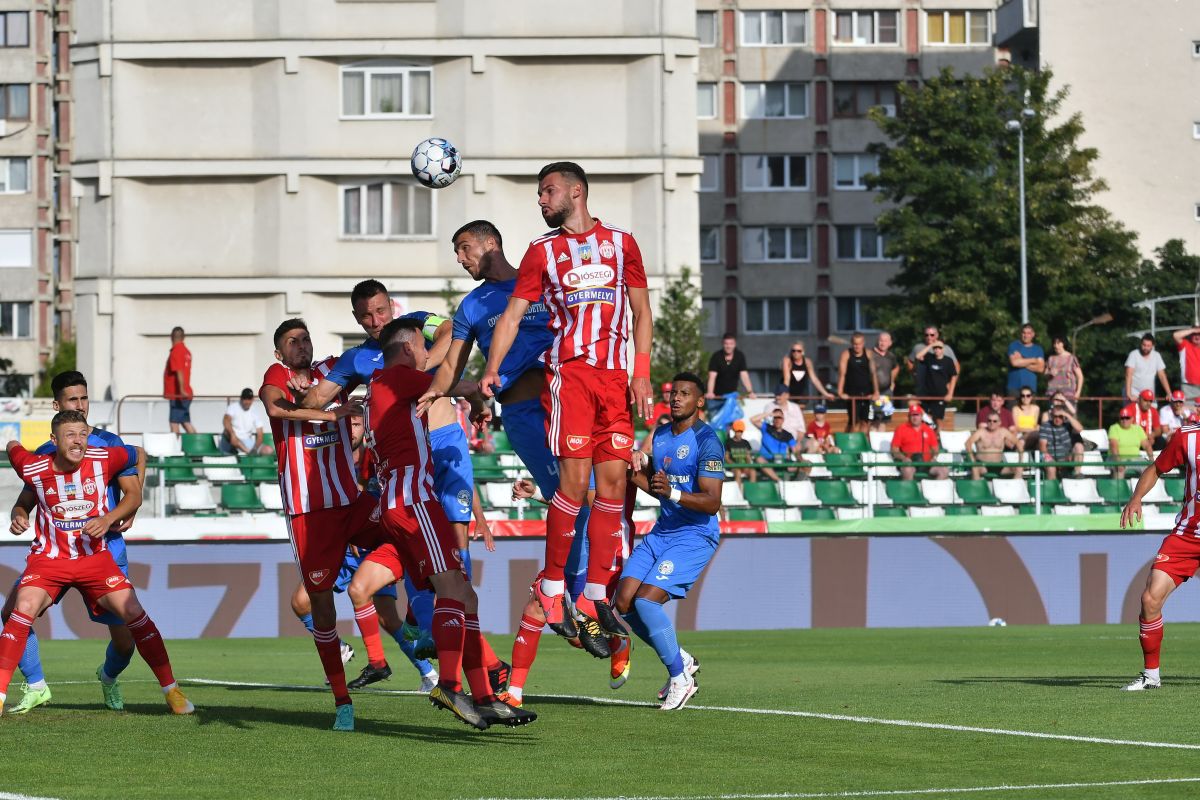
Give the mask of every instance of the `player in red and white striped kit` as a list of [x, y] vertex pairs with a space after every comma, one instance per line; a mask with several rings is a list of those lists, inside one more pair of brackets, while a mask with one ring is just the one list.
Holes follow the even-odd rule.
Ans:
[[75, 409], [58, 412], [50, 424], [57, 453], [39, 456], [31, 453], [14, 440], [7, 444], [8, 460], [23, 482], [35, 492], [38, 506], [33, 527], [35, 537], [24, 572], [18, 582], [15, 606], [0, 634], [0, 712], [13, 671], [23, 651], [33, 621], [67, 589], [76, 587], [96, 614], [105, 609], [120, 617], [132, 635], [137, 649], [159, 680], [169, 706], [174, 714], [190, 714], [195, 709], [178, 688], [161, 634], [140, 604], [132, 586], [107, 549], [105, 534], [113, 523], [132, 515], [140, 504], [139, 496], [128, 494], [111, 509], [107, 489], [109, 481], [134, 462], [144, 474], [144, 453], [136, 447], [88, 447], [90, 428], [84, 415]]
[[[645, 273], [638, 245], [630, 233], [593, 218], [587, 208], [588, 182], [583, 169], [573, 162], [555, 162], [539, 172], [538, 200], [543, 218], [554, 230], [531, 243], [520, 265], [514, 291], [494, 331], [482, 388], [485, 394], [500, 390], [499, 369], [515, 338], [522, 318], [531, 303], [544, 299], [556, 337], [546, 355], [546, 383], [541, 400], [547, 412], [548, 445], [559, 461], [561, 480], [547, 516], [546, 564], [537, 594], [552, 630], [571, 639], [579, 633], [574, 620], [564, 612], [564, 570], [573, 530], [594, 466], [596, 490], [587, 530], [589, 548], [587, 583], [577, 606], [585, 625], [596, 623], [607, 635], [627, 636], [606, 598], [606, 588], [616, 571], [626, 491], [626, 474], [634, 438], [629, 406], [630, 394], [642, 418], [650, 418], [653, 400], [649, 364], [653, 328]], [[632, 380], [628, 377], [628, 342], [631, 321], [635, 353]]]
[[[347, 689], [332, 590], [349, 543], [371, 548], [381, 539], [375, 498], [360, 492], [353, 460], [349, 416], [361, 414], [361, 405], [345, 398], [331, 409], [307, 409], [300, 406], [301, 397], [288, 384], [298, 374], [312, 385], [320, 385], [320, 365], [314, 365], [312, 342], [304, 320], [290, 319], [280, 324], [274, 335], [277, 362], [266, 371], [259, 394], [269, 417], [275, 441], [280, 480], [289, 532], [304, 585], [311, 601], [314, 641], [338, 709], [333, 730], [348, 731], [354, 728], [353, 706]], [[356, 619], [364, 638], [380, 638], [377, 615], [365, 612], [361, 618], [356, 608]]]
[[1160, 688], [1160, 653], [1164, 630], [1162, 609], [1168, 596], [1182, 583], [1195, 575], [1200, 566], [1200, 482], [1200, 425], [1185, 425], [1174, 434], [1150, 467], [1141, 474], [1129, 502], [1122, 511], [1121, 520], [1122, 529], [1141, 521], [1143, 499], [1163, 475], [1183, 465], [1185, 480], [1185, 501], [1176, 518], [1175, 527], [1162, 542], [1151, 567], [1141, 599], [1139, 638], [1144, 658], [1144, 669], [1134, 681], [1123, 688], [1129, 692]]

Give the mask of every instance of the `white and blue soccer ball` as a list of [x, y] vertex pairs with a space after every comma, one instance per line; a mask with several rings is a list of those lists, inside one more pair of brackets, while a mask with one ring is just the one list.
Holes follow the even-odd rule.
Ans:
[[993, 618], [988, 621], [988, 626], [993, 627], [1006, 627], [1007, 625], [1006, 621], [1002, 618], [996, 617], [998, 618]]
[[414, 148], [410, 161], [413, 174], [422, 185], [432, 189], [445, 188], [454, 182], [460, 173], [462, 164], [460, 155], [454, 145], [444, 139], [435, 137], [424, 140]]

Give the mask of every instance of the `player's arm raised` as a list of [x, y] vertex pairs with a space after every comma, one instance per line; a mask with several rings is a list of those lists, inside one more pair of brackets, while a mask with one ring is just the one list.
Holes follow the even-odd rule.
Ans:
[[628, 286], [627, 290], [630, 309], [633, 316], [633, 336], [635, 355], [635, 364], [630, 386], [636, 411], [645, 420], [651, 419], [654, 400], [650, 379], [650, 363], [653, 335], [653, 323], [648, 288]]
[[[282, 390], [278, 386], [266, 385], [261, 388], [259, 395], [269, 417], [299, 421], [331, 422], [345, 416], [362, 414], [361, 403], [355, 402], [346, 403], [332, 410], [327, 410], [298, 405], [286, 399]], [[314, 388], [320, 389], [328, 383], [323, 381]], [[334, 388], [334, 396], [339, 388], [335, 383], [329, 382]]]
[[480, 389], [485, 397], [492, 397], [500, 388], [499, 368], [515, 340], [521, 321], [530, 305], [530, 301], [513, 295], [509, 299], [505, 310], [495, 325], [489, 356], [483, 377], [480, 382]]
[[472, 341], [454, 339], [450, 343], [444, 359], [440, 364], [429, 389], [418, 399], [418, 413], [424, 413], [433, 401], [447, 394], [467, 366], [471, 351]]

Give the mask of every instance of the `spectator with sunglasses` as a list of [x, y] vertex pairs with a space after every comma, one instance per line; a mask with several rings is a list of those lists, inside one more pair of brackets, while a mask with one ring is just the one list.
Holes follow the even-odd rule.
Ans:
[[[935, 341], [941, 341], [939, 330], [935, 325], [927, 325], [924, 330], [923, 341], [914, 345], [905, 361], [908, 370], [914, 374], [916, 396], [929, 396], [926, 371], [925, 365], [922, 360]], [[953, 361], [956, 373], [961, 380], [962, 372], [962, 367], [952, 347], [944, 344], [943, 351], [943, 356]]]
[[791, 402], [803, 408], [806, 402], [804, 398], [819, 397], [829, 400], [835, 399], [833, 394], [826, 390], [816, 373], [812, 359], [806, 356], [805, 345], [801, 342], [794, 342], [788, 353], [781, 361], [781, 382], [786, 385]]
[[1024, 439], [1026, 448], [1033, 448], [1036, 444], [1036, 439], [1042, 415], [1042, 409], [1034, 400], [1032, 389], [1022, 388], [1017, 395], [1018, 401], [1011, 410], [1016, 429], [1017, 435]]
[[[1149, 461], [1154, 459], [1153, 448], [1144, 428], [1134, 423], [1134, 413], [1127, 407], [1121, 409], [1118, 422], [1111, 425], [1108, 431], [1109, 443], [1109, 458], [1120, 461], [1135, 461], [1143, 452]], [[1124, 465], [1114, 467], [1114, 478], [1124, 478], [1126, 469]]]
[[1169, 403], [1162, 406], [1159, 410], [1159, 419], [1164, 439], [1168, 442], [1177, 430], [1185, 424], [1190, 416], [1190, 412], [1186, 408], [1184, 392], [1177, 390], [1170, 393]]
[[[1084, 447], [1080, 432], [1084, 429], [1065, 404], [1060, 405], [1056, 404], [1040, 427], [1038, 434], [1038, 445], [1043, 461], [1080, 463], [1083, 459]], [[1044, 467], [1044, 476], [1048, 481], [1057, 479], [1057, 467]]]
[[1006, 449], [1015, 449], [1020, 455], [1024, 451], [1024, 441], [1002, 426], [1002, 420], [998, 412], [993, 410], [984, 418], [984, 425], [974, 431], [966, 441], [965, 450], [974, 464], [971, 469], [972, 478], [978, 480], [984, 478], [990, 473], [997, 473], [1002, 476], [1022, 477], [1022, 468], [1018, 465], [1009, 468], [1004, 461], [1003, 454]]

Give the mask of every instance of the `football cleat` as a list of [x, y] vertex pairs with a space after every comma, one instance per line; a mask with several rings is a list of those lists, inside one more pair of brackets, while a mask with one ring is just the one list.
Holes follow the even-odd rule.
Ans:
[[347, 683], [348, 689], [359, 689], [380, 681], [390, 678], [392, 671], [389, 664], [385, 663], [380, 667], [376, 667], [370, 664], [366, 665], [362, 670], [358, 676]]
[[461, 692], [457, 692], [439, 684], [429, 693], [429, 698], [435, 707], [451, 711], [460, 721], [479, 730], [486, 730], [490, 723], [483, 718], [469, 696]]
[[355, 652], [350, 644], [342, 640], [340, 647], [340, 652], [342, 664], [344, 665], [351, 661], [354, 658]]
[[1162, 688], [1160, 679], [1150, 677], [1146, 672], [1143, 672], [1130, 683], [1123, 687], [1123, 691], [1139, 691]]
[[[700, 669], [699, 661], [684, 650], [684, 674], [690, 677], [695, 676]], [[657, 698], [660, 702], [666, 699], [670, 686], [669, 680], [658, 693]]]
[[550, 596], [542, 593], [540, 581], [534, 584], [535, 595], [545, 614], [547, 623], [556, 634], [568, 639], [576, 638], [578, 634], [574, 619], [565, 612], [564, 595]]
[[420, 660], [436, 660], [438, 657], [436, 646], [431, 636], [423, 636], [415, 642], [414, 649], [414, 657]]
[[499, 694], [507, 689], [508, 682], [511, 670], [511, 665], [501, 659], [499, 667], [488, 670], [489, 679], [493, 693]]
[[48, 704], [52, 697], [49, 687], [45, 686], [38, 690], [33, 690], [26, 684], [23, 688], [24, 693], [19, 703], [10, 709], [10, 713], [17, 714], [24, 714], [41, 705]]
[[99, 666], [96, 671], [96, 676], [99, 681], [105, 706], [110, 710], [119, 711], [124, 711], [123, 694], [118, 681], [115, 680], [110, 683], [105, 683], [102, 677], [103, 666]]
[[683, 681], [668, 681], [667, 693], [659, 710], [670, 711], [682, 709], [690, 698], [697, 692], [698, 688], [694, 677], [685, 674]]
[[622, 625], [620, 620], [608, 602], [604, 600], [594, 601], [595, 612], [595, 618], [606, 635], [624, 638], [629, 638], [629, 631]]
[[522, 698], [517, 697], [508, 691], [498, 693], [498, 699], [502, 702], [515, 708], [519, 708], [522, 706], [523, 702]]
[[193, 713], [195, 709], [194, 705], [187, 699], [177, 685], [165, 694], [165, 698], [168, 705], [173, 713], [177, 715], [185, 715]]
[[422, 632], [418, 625], [411, 624], [406, 621], [402, 623], [401, 629], [402, 637], [406, 640], [412, 642], [416, 642], [422, 638]]
[[429, 694], [438, 683], [439, 679], [439, 674], [435, 671], [427, 675], [422, 676], [418, 691], [423, 694]]
[[580, 613], [576, 622], [578, 634], [578, 639], [581, 647], [596, 658], [600, 659], [609, 658], [611, 653], [607, 638], [596, 620]]
[[515, 727], [528, 724], [536, 720], [538, 716], [535, 712], [523, 709], [518, 705], [512, 705], [500, 699], [490, 701], [478, 704], [477, 708], [482, 718], [490, 724], [498, 723], [510, 727]]
[[349, 732], [354, 730], [354, 709], [353, 704], [347, 703], [337, 707], [336, 711], [335, 722], [331, 730], [345, 732]]
[[610, 687], [615, 690], [621, 688], [628, 680], [631, 670], [631, 662], [630, 658], [633, 646], [631, 639], [622, 640], [614, 637], [609, 643], [611, 653], [610, 668]]

